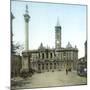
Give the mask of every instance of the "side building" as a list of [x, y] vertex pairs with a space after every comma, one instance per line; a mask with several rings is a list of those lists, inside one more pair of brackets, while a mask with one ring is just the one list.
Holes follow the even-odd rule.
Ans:
[[84, 57], [79, 58], [77, 65], [77, 74], [81, 76], [87, 76], [87, 40], [86, 40], [84, 45], [85, 47], [84, 52], [85, 50], [85, 54]]

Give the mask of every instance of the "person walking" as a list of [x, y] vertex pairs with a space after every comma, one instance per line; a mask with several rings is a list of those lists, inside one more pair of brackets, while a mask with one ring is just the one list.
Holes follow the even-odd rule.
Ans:
[[68, 75], [68, 69], [66, 69], [66, 75]]

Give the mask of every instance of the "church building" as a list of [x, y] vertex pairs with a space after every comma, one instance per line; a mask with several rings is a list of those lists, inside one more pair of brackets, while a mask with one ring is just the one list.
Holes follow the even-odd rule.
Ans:
[[62, 44], [62, 40], [60, 39], [62, 39], [61, 35], [62, 29], [61, 25], [59, 23], [59, 18], [57, 21], [57, 25], [55, 27], [55, 48], [52, 48], [44, 47], [43, 43], [41, 43], [37, 50], [29, 50], [29, 24], [30, 17], [28, 13], [28, 7], [26, 4], [26, 11], [24, 15], [25, 23], [25, 49], [22, 53], [22, 70], [26, 70], [28, 73], [30, 69], [32, 69], [36, 71], [36, 72], [40, 72], [55, 71], [60, 71], [65, 69], [66, 71], [66, 69], [70, 70], [68, 69], [72, 70], [72, 69], [76, 70], [77, 68], [78, 54], [78, 50], [76, 46], [74, 47], [72, 47], [72, 46], [69, 41], [67, 45], [64, 49], [61, 44]]

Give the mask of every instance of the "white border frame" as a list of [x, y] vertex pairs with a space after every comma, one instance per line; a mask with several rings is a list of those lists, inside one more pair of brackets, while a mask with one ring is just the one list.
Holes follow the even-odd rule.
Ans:
[[[1, 0], [0, 5], [0, 9], [1, 13], [0, 14], [0, 42], [1, 40], [0, 47], [0, 90], [10, 90], [10, 62], [11, 64], [10, 59], [10, 0]], [[48, 2], [62, 3], [77, 4], [81, 4], [88, 5], [88, 24], [90, 23], [90, 16], [89, 18], [90, 14], [90, 6], [89, 2], [90, 4], [89, 0], [21, 0], [24, 1], [33, 1]], [[68, 87], [61, 87], [45, 88], [39, 88], [36, 90], [61, 90], [59, 89], [64, 90], [77, 90], [75, 89], [82, 90], [80, 89], [84, 90], [87, 89], [85, 90], [90, 90], [90, 85], [89, 87], [90, 79], [88, 76], [88, 81], [88, 85], [84, 86], [86, 85], [82, 86], [71, 86], [67, 88]], [[89, 73], [90, 73], [89, 70], [89, 65], [90, 61], [89, 58], [90, 60], [89, 54], [88, 55], [88, 75], [89, 77], [90, 76]], [[90, 26], [88, 25], [88, 33], [86, 34], [89, 34], [90, 32]], [[89, 47], [90, 46], [89, 43], [90, 45], [89, 40], [89, 35], [87, 35], [88, 37], [88, 45]], [[90, 48], [88, 47], [88, 54], [89, 52]], [[32, 89], [27, 89], [30, 90], [34, 90]], [[25, 88], [24, 90], [26, 90]]]

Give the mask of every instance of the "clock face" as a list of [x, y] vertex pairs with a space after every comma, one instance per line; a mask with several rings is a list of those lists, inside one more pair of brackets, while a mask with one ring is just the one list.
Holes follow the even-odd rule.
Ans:
[[59, 42], [57, 39], [56, 43], [58, 44]]

